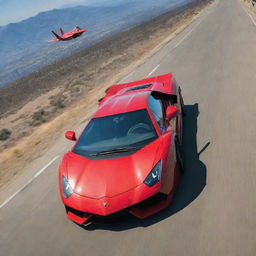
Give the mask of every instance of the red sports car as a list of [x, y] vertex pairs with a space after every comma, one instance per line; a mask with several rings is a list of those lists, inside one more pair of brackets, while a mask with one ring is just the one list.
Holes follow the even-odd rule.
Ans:
[[66, 208], [68, 218], [77, 223], [85, 226], [93, 223], [95, 219], [113, 216], [125, 211], [139, 218], [145, 218], [167, 207], [171, 201], [183, 169], [181, 153], [183, 109], [183, 102], [180, 89], [171, 73], [164, 75], [124, 84], [114, 85], [107, 89], [105, 97], [99, 100], [99, 107], [88, 123], [78, 139], [73, 131], [66, 132], [65, 137], [76, 142], [72, 150], [65, 154], [59, 169], [59, 187], [61, 199]]

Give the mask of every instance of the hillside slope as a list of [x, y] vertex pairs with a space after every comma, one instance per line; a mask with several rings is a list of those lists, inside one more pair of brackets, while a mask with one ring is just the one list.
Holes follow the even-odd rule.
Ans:
[[[157, 2], [152, 0], [130, 1], [124, 0], [117, 2], [118, 4], [107, 6], [79, 6], [70, 8], [56, 9], [41, 13], [33, 17], [18, 23], [13, 23], [6, 26], [0, 27], [0, 87], [34, 71], [41, 67], [54, 61], [62, 57], [67, 56], [78, 50], [91, 45], [113, 34], [121, 31], [170, 9], [194, 0], [181, 0], [177, 1], [171, 0], [164, 0]], [[47, 41], [52, 38], [51, 30], [59, 31], [60, 26], [67, 31], [78, 25], [88, 29], [87, 33], [78, 39], [62, 43], [48, 43]]]

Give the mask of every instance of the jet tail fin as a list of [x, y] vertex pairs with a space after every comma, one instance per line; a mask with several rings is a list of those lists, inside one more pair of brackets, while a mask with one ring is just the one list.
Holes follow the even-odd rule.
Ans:
[[64, 34], [64, 32], [62, 28], [60, 28], [61, 35], [63, 36]]
[[53, 31], [52, 32], [55, 36], [57, 39], [62, 40], [64, 39], [61, 37]]

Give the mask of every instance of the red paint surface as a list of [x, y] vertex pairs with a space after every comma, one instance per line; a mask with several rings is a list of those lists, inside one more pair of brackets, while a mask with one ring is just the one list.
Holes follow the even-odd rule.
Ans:
[[80, 36], [85, 32], [88, 30], [85, 29], [75, 28], [71, 30], [71, 31], [64, 33], [62, 29], [60, 29], [61, 33], [61, 35], [59, 35], [53, 31], [52, 32], [55, 36], [56, 37], [48, 41], [50, 42], [65, 41], [69, 40], [74, 39]]
[[[64, 155], [59, 171], [59, 182], [61, 199], [64, 204], [79, 211], [89, 214], [95, 214], [105, 216], [126, 209], [132, 214], [140, 218], [145, 218], [163, 209], [169, 205], [171, 201], [179, 180], [179, 175], [174, 138], [181, 137], [181, 126], [177, 125], [176, 129], [168, 128], [163, 134], [160, 130], [148, 106], [148, 98], [152, 92], [157, 92], [179, 96], [178, 87], [171, 73], [165, 75], [146, 79], [130, 83], [112, 86], [108, 89], [104, 98], [100, 103], [97, 111], [92, 118], [99, 117], [143, 109], [147, 109], [158, 135], [157, 139], [143, 148], [130, 155], [112, 159], [96, 160], [91, 160], [76, 154], [71, 151]], [[143, 183], [145, 179], [155, 165], [162, 158], [162, 173], [161, 180], [154, 187], [149, 187]], [[165, 200], [148, 207], [140, 209], [133, 206], [143, 201], [159, 192], [168, 195]], [[65, 199], [62, 194], [61, 183], [61, 176], [64, 175], [73, 185], [73, 193], [69, 198]], [[130, 91], [126, 89], [139, 85], [147, 84], [148, 83], [152, 84], [149, 88]], [[69, 212], [67, 217], [80, 224], [84, 220], [77, 216], [77, 218]], [[182, 123], [182, 116], [181, 111], [178, 111], [179, 122]], [[181, 109], [178, 100], [177, 108]], [[86, 221], [90, 215], [86, 215]]]

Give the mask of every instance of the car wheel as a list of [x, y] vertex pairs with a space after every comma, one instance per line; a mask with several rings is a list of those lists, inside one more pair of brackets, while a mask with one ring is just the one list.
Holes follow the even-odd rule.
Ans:
[[180, 93], [180, 102], [182, 114], [183, 118], [185, 115], [184, 106], [184, 102], [183, 98], [181, 94], [181, 91]]
[[176, 154], [178, 165], [179, 165], [181, 174], [183, 175], [185, 170], [184, 165], [183, 159], [182, 156], [182, 152], [180, 143], [179, 143], [177, 138], [175, 138], [175, 140]]
[[183, 105], [181, 110], [182, 112], [182, 117], [185, 117], [185, 112], [184, 107]]

